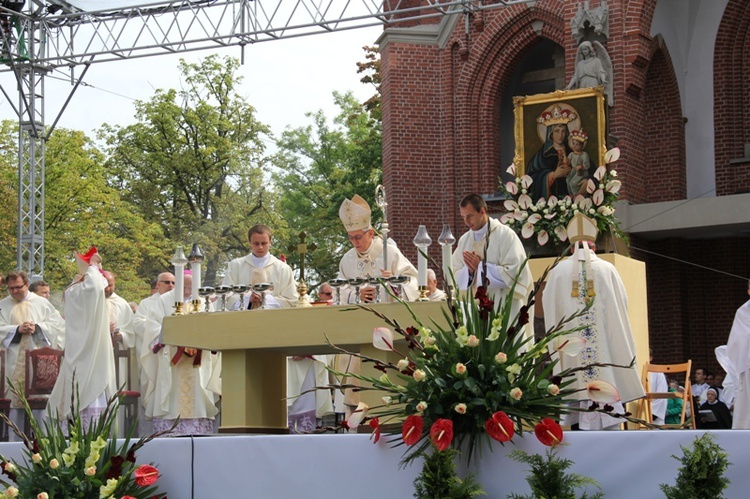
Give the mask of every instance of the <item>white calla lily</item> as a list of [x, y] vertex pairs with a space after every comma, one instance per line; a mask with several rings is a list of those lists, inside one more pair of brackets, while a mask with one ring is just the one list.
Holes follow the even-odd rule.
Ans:
[[565, 242], [568, 238], [567, 232], [565, 227], [560, 225], [560, 226], [555, 227], [554, 232], [555, 230], [555, 234], [560, 241]]
[[598, 403], [604, 403], [606, 404], [616, 402], [621, 400], [618, 390], [610, 383], [600, 380], [596, 380], [586, 384], [586, 389], [588, 397], [591, 400]]
[[588, 211], [592, 206], [593, 202], [592, 203], [592, 199], [587, 197], [582, 199], [579, 204], [579, 209], [584, 212]]
[[599, 206], [603, 202], [604, 198], [604, 191], [601, 189], [597, 189], [594, 193], [592, 197], [592, 198], [594, 205]]
[[347, 421], [348, 428], [354, 428], [358, 427], [366, 416], [369, 409], [369, 406], [363, 402], [360, 402]]
[[511, 163], [511, 164], [506, 170], [507, 173], [515, 176], [516, 172], [516, 165], [513, 163]]
[[616, 147], [606, 152], [605, 157], [605, 162], [608, 164], [616, 162], [619, 159], [620, 155], [620, 149]]
[[508, 192], [515, 196], [518, 192], [518, 188], [515, 182], [507, 182], [506, 184], [506, 188]]
[[506, 213], [501, 216], [500, 220], [503, 224], [507, 225], [511, 223], [515, 220], [513, 214], [511, 213]]
[[534, 224], [540, 220], [541, 220], [541, 215], [537, 213], [533, 213], [535, 214], [530, 215], [527, 220], [528, 223]]
[[586, 192], [589, 194], [592, 194], [596, 189], [596, 184], [590, 179], [588, 179], [586, 188]]
[[551, 195], [547, 201], [547, 207], [551, 208], [555, 207], [558, 203], [558, 201], [557, 197]]
[[518, 201], [519, 208], [526, 210], [533, 204], [530, 196], [526, 194], [523, 194], [519, 196]]
[[605, 176], [606, 172], [606, 167], [604, 166], [599, 166], [593, 175], [596, 180], [600, 180]]
[[585, 344], [585, 340], [573, 334], [566, 334], [568, 335], [558, 336], [553, 342], [553, 347], [555, 351], [562, 352], [571, 357], [574, 357], [578, 355]]
[[524, 189], [528, 189], [531, 184], [533, 183], [533, 179], [528, 175], [524, 175], [521, 179], [521, 185]]
[[524, 239], [528, 239], [533, 236], [534, 232], [534, 226], [531, 222], [527, 222], [523, 225], [522, 230], [522, 236]]
[[537, 237], [537, 241], [540, 246], [544, 246], [548, 241], [549, 240], [549, 236], [546, 230], [542, 230], [538, 233]]
[[504, 202], [504, 206], [507, 211], [514, 211], [518, 209], [519, 208], [517, 203], [513, 200], [505, 200]]
[[606, 190], [611, 193], [614, 194], [618, 193], [621, 187], [621, 182], [618, 180], [611, 180], [611, 181], [607, 183]]
[[394, 342], [393, 333], [389, 328], [383, 327], [373, 328], [373, 346], [378, 349], [386, 351], [393, 351], [393, 346]]
[[528, 217], [528, 213], [525, 211], [520, 210], [516, 210], [513, 215], [516, 220], [519, 221], [523, 221]]

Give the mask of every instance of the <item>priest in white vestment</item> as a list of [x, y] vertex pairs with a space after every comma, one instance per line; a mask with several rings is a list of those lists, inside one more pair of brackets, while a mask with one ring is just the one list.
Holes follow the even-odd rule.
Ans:
[[[371, 224], [371, 210], [369, 205], [360, 195], [355, 195], [351, 200], [345, 199], [340, 206], [339, 215], [353, 248], [348, 251], [340, 261], [338, 279], [344, 279], [377, 277], [388, 278], [395, 276], [409, 276], [410, 281], [402, 285], [403, 299], [407, 301], [415, 301], [419, 296], [417, 278], [417, 270], [401, 252], [392, 240], [388, 240], [386, 269], [383, 257], [383, 239], [376, 236]], [[341, 303], [356, 303], [356, 287], [344, 284], [340, 289]], [[360, 289], [360, 302], [373, 302], [376, 298], [376, 288], [370, 285], [362, 285]], [[381, 289], [381, 299], [384, 299], [385, 290]]]
[[[214, 420], [218, 413], [217, 402], [221, 394], [221, 356], [208, 351], [161, 344], [159, 338], [163, 318], [173, 314], [175, 310], [175, 290], [173, 289], [160, 296], [149, 318], [145, 319], [144, 332], [144, 347], [147, 342], [149, 347], [142, 349], [141, 358], [144, 371], [148, 379], [145, 400], [145, 414], [152, 422], [154, 431], [164, 431], [170, 428], [179, 416], [180, 420], [172, 434], [179, 435], [212, 434], [214, 427]], [[190, 304], [192, 276], [187, 272], [184, 277], [184, 291], [182, 301]], [[201, 308], [206, 305], [201, 301]]]
[[49, 415], [63, 420], [71, 415], [71, 398], [76, 395], [75, 402], [81, 413], [84, 425], [97, 418], [107, 405], [107, 401], [117, 393], [114, 361], [111, 336], [109, 330], [109, 317], [104, 290], [107, 286], [107, 281], [101, 272], [101, 258], [93, 246], [86, 255], [75, 254], [79, 269], [79, 274], [74, 281], [64, 292], [64, 311], [66, 319], [66, 332], [65, 355], [57, 381], [49, 398], [47, 408]]
[[[549, 273], [543, 296], [546, 329], [553, 327], [564, 317], [570, 317], [584, 309], [588, 301], [593, 299], [593, 304], [587, 313], [567, 323], [568, 327], [584, 326], [583, 330], [573, 333], [584, 342], [579, 353], [574, 356], [561, 352], [552, 352], [552, 356], [559, 356], [558, 370], [583, 367], [595, 363], [610, 363], [622, 366], [629, 366], [636, 356], [635, 344], [629, 321], [625, 288], [615, 267], [610, 263], [600, 259], [589, 248], [588, 242], [595, 242], [597, 231], [594, 221], [578, 212], [568, 227], [569, 240], [574, 244], [572, 256], [561, 262]], [[632, 367], [603, 367], [593, 366], [575, 373], [573, 382], [569, 387], [578, 391], [573, 398], [580, 401], [579, 407], [586, 410], [590, 405], [585, 387], [587, 383], [600, 380], [611, 384], [619, 391], [620, 401], [612, 404], [614, 413], [623, 414], [625, 409], [623, 404], [645, 396], [638, 369], [634, 363]], [[563, 419], [563, 424], [572, 425], [578, 423], [581, 430], [616, 429], [623, 420], [600, 412], [573, 411]]]
[[[146, 399], [149, 383], [149, 379], [144, 371], [141, 358], [144, 351], [149, 352], [150, 348], [147, 342], [144, 346], [144, 339], [146, 335], [146, 326], [151, 319], [152, 329], [161, 324], [162, 310], [160, 296], [171, 290], [175, 287], [175, 276], [169, 272], [160, 273], [155, 282], [155, 292], [140, 302], [133, 316], [130, 327], [133, 332], [134, 356], [137, 361], [138, 377], [139, 383], [137, 388], [141, 395], [139, 399], [139, 414], [138, 432], [141, 436], [153, 433], [153, 429], [150, 418], [146, 418], [145, 411]], [[151, 334], [158, 336], [158, 330]]]
[[[470, 230], [462, 235], [453, 254], [451, 264], [458, 290], [463, 291], [470, 291], [473, 295], [481, 284], [481, 276], [485, 276], [488, 297], [493, 300], [496, 308], [500, 307], [507, 299], [511, 299], [511, 317], [515, 318], [525, 303], [533, 287], [533, 277], [529, 266], [525, 264], [526, 256], [523, 245], [515, 232], [497, 220], [488, 216], [486, 202], [480, 195], [473, 193], [463, 198], [459, 206], [460, 215]], [[533, 342], [533, 321], [529, 321], [524, 328], [524, 337]], [[509, 296], [512, 288], [513, 294]]]
[[[60, 349], [64, 348], [65, 326], [64, 320], [52, 304], [46, 299], [29, 291], [29, 278], [25, 271], [12, 271], [5, 280], [9, 295], [0, 301], [0, 334], [3, 338], [3, 346], [5, 350], [5, 377], [23, 389], [25, 380], [26, 351], [44, 347], [50, 347]], [[4, 396], [11, 399], [10, 417], [17, 426], [23, 427], [24, 411], [20, 400], [11, 392], [7, 382]], [[15, 441], [16, 436], [11, 433], [10, 438]]]
[[[267, 283], [273, 284], [273, 288], [270, 293], [282, 308], [295, 307], [300, 299], [292, 270], [289, 265], [270, 254], [272, 232], [269, 226], [259, 224], [252, 227], [248, 233], [248, 238], [251, 249], [251, 253], [243, 257], [232, 260], [229, 264], [222, 285], [253, 285]], [[250, 291], [248, 296], [253, 308], [258, 308], [262, 300], [259, 294]]]
[[[750, 429], [750, 299], [737, 310], [727, 344], [727, 351], [729, 359], [729, 365], [731, 372], [727, 369], [727, 373], [734, 379], [734, 398], [733, 429]], [[748, 293], [750, 296], [750, 280], [748, 286]]]

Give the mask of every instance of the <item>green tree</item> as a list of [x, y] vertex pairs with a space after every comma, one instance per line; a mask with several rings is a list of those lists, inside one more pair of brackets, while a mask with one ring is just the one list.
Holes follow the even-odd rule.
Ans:
[[111, 185], [120, 191], [125, 199], [135, 205], [146, 220], [159, 224], [173, 245], [199, 243], [205, 254], [206, 283], [213, 282], [217, 273], [227, 260], [247, 252], [247, 228], [256, 223], [278, 224], [272, 191], [266, 188], [264, 178], [264, 138], [270, 135], [268, 127], [255, 119], [255, 110], [237, 91], [241, 78], [235, 74], [240, 64], [236, 59], [211, 55], [199, 64], [180, 63], [183, 90], [158, 90], [149, 101], [136, 103], [137, 123], [126, 127], [104, 127], [103, 134], [108, 146], [109, 166], [112, 172]]
[[[166, 265], [168, 247], [163, 245], [163, 234], [159, 225], [144, 221], [132, 205], [121, 199], [118, 191], [108, 185], [103, 155], [83, 132], [59, 128], [51, 136], [46, 145], [45, 162], [45, 261], [44, 278], [51, 284], [53, 291], [63, 291], [76, 273], [73, 251], [86, 251], [91, 244], [97, 246], [103, 258], [104, 266], [118, 275], [118, 293], [131, 300], [136, 300], [149, 292], [149, 275], [142, 272], [144, 268]], [[7, 200], [2, 206], [0, 231], [2, 244], [7, 246], [2, 262], [4, 270], [16, 268], [17, 193], [18, 171], [17, 148], [10, 147], [0, 155], [0, 194]], [[11, 144], [17, 140], [17, 123], [4, 121], [0, 130], [0, 144]]]
[[[316, 243], [317, 249], [308, 255], [306, 266], [308, 272], [306, 279], [311, 287], [336, 276], [340, 259], [350, 246], [338, 217], [338, 209], [344, 198], [358, 194], [365, 198], [373, 208], [373, 222], [381, 215], [374, 202], [374, 191], [381, 178], [381, 129], [379, 120], [349, 93], [333, 92], [334, 101], [340, 110], [331, 125], [322, 111], [306, 114], [313, 124], [284, 131], [277, 143], [279, 151], [273, 158], [276, 169], [273, 178], [280, 194], [279, 208], [288, 226], [294, 229], [294, 233], [304, 230], [309, 236], [308, 242]], [[299, 255], [289, 254], [289, 262], [294, 265], [298, 264]]]

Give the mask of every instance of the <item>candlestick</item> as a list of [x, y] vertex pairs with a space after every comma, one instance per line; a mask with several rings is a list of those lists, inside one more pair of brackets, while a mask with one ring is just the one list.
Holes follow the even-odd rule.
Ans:
[[196, 242], [194, 243], [190, 253], [188, 256], [188, 261], [190, 262], [192, 274], [191, 297], [192, 301], [200, 300], [200, 295], [199, 290], [202, 286], [201, 281], [202, 262], [204, 259], [204, 255]]
[[443, 276], [446, 286], [451, 286], [452, 284], [451, 278], [452, 258], [452, 247], [456, 240], [451, 231], [449, 224], [444, 224], [443, 229], [438, 239], [438, 241], [442, 249], [442, 266]]
[[418, 249], [418, 286], [423, 287], [427, 287], [427, 259], [426, 257], [428, 249], [432, 242], [431, 238], [430, 238], [424, 225], [420, 225], [417, 234], [414, 239], [413, 242]]
[[184, 268], [188, 261], [186, 257], [182, 246], [177, 246], [176, 251], [172, 258], [171, 262], [174, 266], [175, 272], [175, 286], [174, 290], [175, 302], [184, 302]]

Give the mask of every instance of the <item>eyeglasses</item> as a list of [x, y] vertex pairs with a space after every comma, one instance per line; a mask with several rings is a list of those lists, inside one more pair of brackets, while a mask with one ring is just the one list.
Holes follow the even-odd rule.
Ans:
[[332, 295], [332, 292], [326, 292], [322, 291], [317, 294], [321, 295]]
[[26, 285], [25, 283], [24, 285], [16, 286], [9, 286], [6, 288], [10, 291], [14, 291], [23, 289]]
[[362, 238], [369, 232], [364, 232], [364, 233], [354, 236], [350, 235], [348, 236], [348, 240], [351, 242], [358, 242], [362, 240]]
[[160, 280], [159, 282], [170, 285], [174, 285], [175, 283], [175, 281], [164, 280]]

